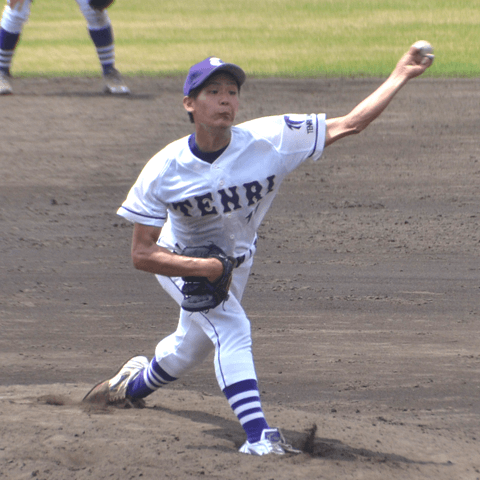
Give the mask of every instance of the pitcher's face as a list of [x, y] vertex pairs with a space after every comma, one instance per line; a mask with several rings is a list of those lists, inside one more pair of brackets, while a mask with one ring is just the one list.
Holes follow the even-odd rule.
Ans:
[[193, 114], [196, 125], [213, 128], [217, 127], [222, 128], [228, 128], [232, 126], [239, 108], [239, 96], [238, 85], [232, 76], [227, 73], [219, 73], [208, 80], [196, 98], [189, 97], [185, 97], [184, 102], [185, 109]]

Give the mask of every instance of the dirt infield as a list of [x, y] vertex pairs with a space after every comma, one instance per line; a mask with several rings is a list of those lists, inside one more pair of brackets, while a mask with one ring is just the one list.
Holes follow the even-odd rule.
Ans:
[[[129, 257], [131, 226], [115, 213], [145, 162], [164, 145], [192, 131], [181, 102], [183, 78], [130, 78], [131, 97], [118, 98], [101, 95], [101, 79], [17, 79], [13, 81], [15, 95], [1, 98], [0, 261], [0, 479], [257, 479], [480, 480], [480, 259], [480, 162], [479, 123], [480, 85], [478, 79], [451, 80], [417, 79], [408, 84], [380, 119], [361, 135], [343, 140], [328, 149], [318, 163], [307, 162], [287, 179], [260, 231], [259, 248], [244, 303], [252, 322], [255, 357], [267, 420], [306, 453], [296, 456], [255, 458], [236, 453], [245, 436], [216, 384], [211, 360], [170, 387], [149, 396], [145, 410], [84, 409], [78, 402], [94, 383], [110, 376], [130, 356], [140, 353], [151, 357], [157, 341], [175, 328], [178, 310], [151, 275], [133, 270]], [[325, 111], [330, 117], [344, 114], [382, 82], [378, 79], [250, 79], [242, 90], [241, 121], [263, 115]]]

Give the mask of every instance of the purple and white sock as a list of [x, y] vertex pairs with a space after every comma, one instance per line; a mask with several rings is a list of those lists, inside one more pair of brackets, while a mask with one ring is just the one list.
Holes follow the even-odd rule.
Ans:
[[160, 388], [178, 379], [171, 376], [164, 371], [157, 362], [155, 358], [153, 358], [148, 367], [141, 373], [128, 385], [127, 392], [127, 396], [134, 399], [144, 398]]
[[113, 32], [111, 25], [109, 25], [100, 29], [89, 29], [90, 35], [96, 48], [97, 54], [103, 70], [103, 73], [106, 74], [114, 68], [115, 58], [115, 52]]
[[20, 37], [20, 33], [11, 33], [4, 29], [0, 27], [0, 69], [5, 73], [9, 74], [10, 69], [14, 52]]
[[247, 439], [250, 443], [254, 443], [260, 440], [261, 436], [263, 430], [269, 427], [266, 421], [261, 404], [257, 381], [253, 379], [242, 381], [226, 387], [223, 391], [231, 407], [241, 424], [247, 435]]

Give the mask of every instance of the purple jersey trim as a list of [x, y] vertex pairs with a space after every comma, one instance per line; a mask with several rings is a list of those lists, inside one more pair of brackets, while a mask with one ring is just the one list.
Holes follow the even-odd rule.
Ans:
[[119, 207], [124, 210], [128, 211], [128, 212], [141, 217], [149, 218], [157, 220], [166, 220], [167, 217], [165, 216], [159, 217], [155, 217], [139, 213], [129, 209], [123, 206]]

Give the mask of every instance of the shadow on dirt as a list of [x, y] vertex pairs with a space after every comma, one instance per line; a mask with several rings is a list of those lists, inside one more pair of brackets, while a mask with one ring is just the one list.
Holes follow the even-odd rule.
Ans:
[[[287, 440], [291, 440], [293, 447], [298, 448], [304, 453], [312, 457], [340, 461], [368, 461], [376, 463], [387, 463], [391, 465], [400, 464], [410, 464], [425, 465], [429, 464], [444, 465], [454, 465], [450, 462], [442, 463], [416, 461], [397, 454], [352, 447], [336, 439], [316, 439], [317, 425], [313, 424], [311, 428], [303, 433], [286, 430], [282, 430]], [[236, 421], [227, 420], [222, 417], [199, 411], [187, 410], [175, 410], [157, 405], [152, 407], [152, 410], [182, 417], [195, 422], [208, 423], [221, 427], [205, 431], [205, 433], [224, 439], [232, 440], [238, 435], [242, 437], [243, 433]], [[235, 443], [238, 448], [243, 441]]]

